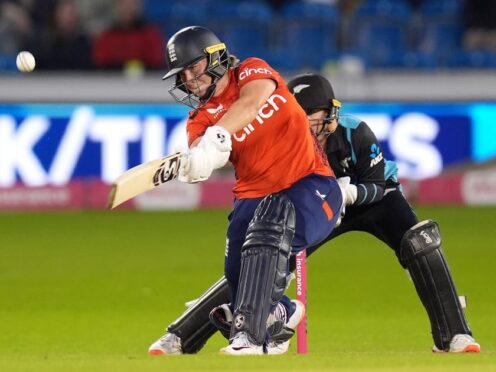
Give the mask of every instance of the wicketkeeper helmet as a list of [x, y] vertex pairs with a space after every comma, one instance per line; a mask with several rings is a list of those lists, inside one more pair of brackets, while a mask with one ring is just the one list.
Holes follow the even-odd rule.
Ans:
[[321, 110], [324, 110], [328, 112], [327, 116], [324, 120], [324, 125], [315, 133], [319, 139], [322, 136], [327, 136], [332, 133], [328, 131], [327, 124], [331, 123], [334, 119], [339, 120], [339, 111], [341, 107], [341, 102], [335, 98], [333, 89], [329, 81], [322, 76], [317, 74], [308, 73], [297, 76], [288, 82], [288, 88], [293, 94], [300, 105], [305, 111], [309, 115]]
[[332, 116], [333, 111], [338, 111], [341, 106], [341, 102], [335, 98], [333, 89], [329, 81], [321, 75], [309, 73], [306, 73], [295, 77], [288, 82], [288, 87], [307, 114], [310, 114], [319, 110], [328, 110]]

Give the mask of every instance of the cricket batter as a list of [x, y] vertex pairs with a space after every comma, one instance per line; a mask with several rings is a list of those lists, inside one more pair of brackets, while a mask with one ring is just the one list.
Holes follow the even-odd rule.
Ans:
[[[229, 217], [225, 258], [225, 270], [233, 319], [231, 323], [229, 346], [221, 349], [222, 353], [237, 355], [263, 354], [266, 342], [270, 336], [267, 332], [267, 319], [277, 311], [283, 322], [291, 319], [297, 309], [283, 295], [287, 285], [290, 255], [320, 242], [329, 235], [340, 215], [342, 204], [341, 190], [318, 143], [306, 124], [306, 116], [280, 75], [263, 60], [252, 57], [238, 63], [235, 58], [231, 58], [227, 48], [210, 30], [197, 26], [183, 28], [169, 39], [166, 50], [167, 72], [163, 79], [172, 79], [174, 83], [169, 91], [176, 100], [192, 107], [187, 124], [187, 133], [190, 150], [183, 155], [179, 181], [194, 183], [208, 179], [213, 170], [224, 166], [228, 160], [232, 162], [236, 175], [234, 207]], [[152, 353], [160, 352], [160, 343], [150, 349]], [[297, 321], [302, 318], [304, 311], [300, 306]]]
[[[314, 74], [306, 74], [295, 77], [287, 84], [298, 102], [307, 113], [310, 125], [325, 150], [329, 161], [345, 193], [346, 213], [340, 225], [321, 243], [306, 250], [309, 256], [324, 243], [348, 231], [365, 231], [380, 239], [393, 249], [400, 263], [409, 273], [430, 320], [435, 352], [480, 352], [480, 346], [474, 339], [459, 301], [452, 277], [441, 247], [441, 238], [438, 226], [433, 220], [419, 221], [402, 193], [396, 175], [398, 170], [393, 162], [385, 160], [376, 138], [366, 123], [352, 116], [339, 116], [341, 104], [335, 97], [331, 85], [324, 77]], [[181, 316], [169, 326], [161, 344], [163, 354], [197, 353], [216, 329], [208, 320], [208, 312], [214, 307], [211, 317], [215, 324], [228, 323], [230, 315], [225, 306], [219, 306], [227, 300], [225, 279], [221, 279]], [[279, 342], [269, 342], [269, 353], [281, 353], [287, 351], [290, 343], [279, 338]], [[290, 269], [294, 269], [293, 261]]]

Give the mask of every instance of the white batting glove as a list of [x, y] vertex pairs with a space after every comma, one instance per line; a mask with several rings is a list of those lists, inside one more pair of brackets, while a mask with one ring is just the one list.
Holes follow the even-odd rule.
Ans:
[[[203, 181], [207, 179], [210, 175], [212, 171], [210, 170], [205, 161], [205, 156], [198, 155], [198, 148], [196, 147], [187, 152], [181, 153], [181, 160], [179, 174], [178, 179], [180, 182], [191, 183], [195, 183]], [[192, 164], [192, 158], [195, 163], [195, 173], [190, 172]]]
[[231, 136], [228, 131], [221, 127], [215, 125], [208, 128], [203, 136], [197, 146], [191, 149], [189, 153], [183, 153], [180, 171], [178, 179], [182, 182], [195, 183], [208, 179], [214, 170], [223, 167], [228, 161], [230, 153], [232, 147]]
[[342, 193], [343, 201], [344, 205], [347, 206], [354, 204], [357, 198], [357, 187], [353, 184], [350, 183], [350, 177], [339, 177], [341, 178], [337, 178], [337, 181]]

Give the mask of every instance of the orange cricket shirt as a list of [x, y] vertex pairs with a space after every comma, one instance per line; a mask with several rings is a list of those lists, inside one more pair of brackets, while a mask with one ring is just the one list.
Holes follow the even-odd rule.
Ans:
[[248, 58], [237, 67], [228, 69], [229, 79], [228, 86], [221, 95], [211, 98], [209, 102], [197, 110], [190, 112], [187, 127], [188, 141], [189, 145], [204, 133], [209, 126], [215, 125], [239, 96], [240, 89], [249, 82], [258, 79], [272, 79], [278, 86], [260, 110], [254, 120], [232, 136], [232, 151], [229, 159], [234, 165], [236, 176], [236, 183], [233, 191], [237, 199], [260, 197], [286, 189], [302, 178], [310, 174], [333, 175], [325, 157], [310, 130], [306, 114], [288, 89], [282, 77], [263, 60], [256, 58]]

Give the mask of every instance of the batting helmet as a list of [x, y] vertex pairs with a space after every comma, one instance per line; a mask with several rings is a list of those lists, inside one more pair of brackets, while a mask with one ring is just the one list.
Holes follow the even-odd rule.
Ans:
[[[169, 89], [170, 94], [178, 101], [186, 104], [194, 108], [200, 102], [205, 103], [211, 97], [215, 90], [216, 84], [220, 78], [224, 76], [228, 69], [229, 65], [229, 53], [226, 47], [213, 32], [206, 28], [199, 26], [191, 26], [182, 29], [176, 33], [169, 39], [166, 49], [166, 60], [168, 71], [163, 79], [175, 77], [175, 83], [173, 87]], [[194, 95], [181, 80], [180, 74], [183, 70], [204, 58], [207, 58], [208, 65], [204, 72], [213, 78], [212, 83], [203, 97], [193, 98]], [[182, 92], [182, 98], [177, 94]], [[190, 104], [193, 100], [194, 105]]]

